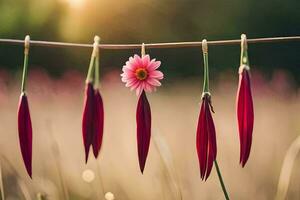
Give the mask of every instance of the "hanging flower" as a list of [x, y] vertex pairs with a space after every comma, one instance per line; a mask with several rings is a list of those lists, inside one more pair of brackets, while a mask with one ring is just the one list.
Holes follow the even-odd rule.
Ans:
[[18, 124], [19, 140], [23, 159], [27, 172], [28, 173], [31, 178], [32, 176], [32, 129], [30, 113], [29, 108], [28, 101], [27, 97], [25, 93], [22, 93], [19, 100], [18, 115]]
[[198, 120], [196, 143], [197, 150], [199, 161], [201, 178], [206, 180], [209, 176], [212, 169], [213, 163], [216, 158], [217, 152], [216, 137], [216, 133], [211, 111], [214, 112], [211, 103], [211, 98], [210, 93], [206, 92], [203, 94], [200, 114]]
[[217, 150], [216, 137], [216, 133], [214, 123], [212, 116], [211, 111], [214, 112], [211, 102], [211, 96], [209, 90], [209, 77], [208, 54], [208, 50], [207, 41], [204, 39], [202, 42], [202, 47], [204, 63], [204, 78], [202, 98], [202, 102], [200, 112], [198, 119], [197, 131], [196, 136], [196, 145], [198, 157], [200, 168], [200, 175], [201, 179], [207, 180], [211, 172], [213, 166], [214, 160], [216, 163]]
[[239, 71], [239, 84], [237, 94], [237, 112], [238, 126], [240, 142], [240, 164], [244, 167], [249, 157], [251, 149], [252, 141], [252, 137], [254, 121], [254, 115], [252, 95], [251, 91], [250, 76], [250, 71], [248, 54], [247, 49], [248, 48], [247, 43], [246, 35], [242, 33], [241, 38], [241, 55]]
[[243, 167], [244, 167], [249, 157], [252, 143], [252, 138], [254, 119], [254, 115], [252, 95], [251, 91], [250, 76], [249, 72], [250, 70], [249, 66], [245, 65], [241, 65], [239, 69], [239, 83], [237, 95], [237, 114], [238, 124], [240, 143], [240, 162]]
[[[141, 173], [143, 173], [149, 149], [150, 140], [151, 136], [151, 111], [149, 103], [145, 92], [151, 92], [156, 90], [156, 87], [161, 85], [159, 80], [163, 79], [163, 73], [156, 69], [158, 69], [161, 63], [161, 62], [154, 59], [150, 60], [150, 55], [144, 55], [141, 57], [135, 54], [134, 57], [130, 57], [125, 66], [123, 66], [122, 81], [126, 83], [126, 87], [130, 87], [132, 90], [136, 90], [136, 94], [140, 97], [139, 98], [136, 111], [137, 135], [137, 143], [139, 163]], [[142, 48], [142, 52], [144, 52], [143, 47]]]
[[99, 154], [101, 147], [103, 135], [104, 117], [104, 110], [103, 103], [99, 88], [99, 44], [100, 38], [96, 35], [94, 39], [93, 50], [86, 80], [85, 96], [83, 116], [82, 121], [82, 132], [85, 151], [85, 158], [86, 164], [88, 160], [89, 152], [92, 145], [94, 157], [97, 158]]
[[104, 110], [103, 101], [100, 93], [99, 86], [99, 44], [100, 38], [96, 35], [94, 39], [93, 50], [87, 75], [86, 82], [84, 108], [82, 120], [82, 132], [83, 140], [85, 151], [85, 160], [87, 164], [90, 148], [92, 147], [95, 158], [97, 158], [99, 154], [101, 148], [103, 135], [104, 119]]
[[132, 91], [133, 90], [136, 90], [137, 97], [141, 94], [143, 90], [147, 92], [151, 92], [156, 90], [156, 87], [161, 85], [160, 81], [159, 80], [163, 79], [163, 74], [161, 71], [157, 70], [160, 66], [161, 62], [154, 59], [150, 60], [150, 56], [146, 55], [141, 57], [137, 55], [134, 55], [134, 57], [130, 57], [126, 64], [122, 69], [123, 73], [121, 74], [123, 83], [126, 83], [126, 87], [130, 87]]
[[32, 178], [32, 127], [30, 113], [29, 108], [28, 99], [25, 92], [26, 90], [26, 85], [28, 66], [28, 62], [30, 41], [30, 37], [28, 34], [25, 38], [24, 43], [24, 58], [23, 73], [22, 77], [21, 94], [19, 99], [18, 114], [18, 127], [19, 139], [20, 147], [23, 159], [28, 175]]

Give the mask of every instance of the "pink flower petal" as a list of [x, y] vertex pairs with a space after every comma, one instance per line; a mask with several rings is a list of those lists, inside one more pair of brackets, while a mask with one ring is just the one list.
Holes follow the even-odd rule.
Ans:
[[160, 71], [157, 70], [153, 71], [149, 73], [149, 77], [152, 78], [163, 79], [163, 73]]
[[142, 62], [144, 67], [146, 68], [150, 62], [150, 56], [148, 55], [146, 55], [142, 57]]
[[161, 62], [159, 61], [155, 61], [155, 59], [151, 60], [151, 61], [147, 67], [147, 68], [149, 71], [150, 72], [155, 70], [159, 68], [161, 64]]
[[148, 78], [147, 81], [148, 83], [154, 86], [161, 86], [161, 84], [157, 79], [153, 78]]
[[[129, 62], [132, 66], [135, 62], [135, 59], [131, 56], [129, 59]], [[126, 63], [127, 63], [127, 62], [126, 61]]]
[[125, 86], [128, 87], [130, 87], [134, 85], [138, 82], [138, 80], [134, 78], [130, 79], [129, 79], [126, 84]]
[[126, 65], [124, 67], [123, 65], [122, 71], [125, 73], [135, 73], [132, 67], [130, 67]]
[[[124, 82], [126, 87], [130, 87], [130, 90], [136, 90], [136, 94], [139, 95], [144, 91], [145, 91], [149, 92], [156, 91], [156, 87], [161, 85], [160, 81], [159, 80], [163, 79], [163, 73], [157, 70], [156, 69], [161, 65], [160, 61], [156, 61], [155, 59], [150, 60], [150, 56], [146, 55], [141, 58], [141, 57], [137, 55], [133, 55], [135, 56], [129, 58], [129, 61], [127, 61], [125, 67], [124, 65], [122, 69], [123, 73], [121, 74], [121, 78], [122, 82]], [[144, 68], [146, 71], [146, 76], [142, 78], [138, 78], [137, 76], [137, 72], [135, 71], [139, 68]]]
[[137, 67], [142, 67], [143, 65], [143, 63], [141, 57], [137, 55], [134, 55], [134, 62], [135, 60], [134, 65]]
[[126, 82], [132, 79], [137, 79], [135, 74], [126, 73], [128, 74], [126, 74], [125, 73], [121, 74], [122, 79], [121, 77], [122, 82]]
[[140, 82], [140, 83], [137, 89], [136, 90], [136, 95], [139, 96], [140, 96], [144, 89], [144, 82]]
[[140, 86], [141, 82], [139, 81], [138, 81], [132, 85], [131, 90], [131, 91], [136, 89]]
[[151, 85], [146, 82], [144, 82], [144, 87], [146, 92], [152, 92], [154, 87], [154, 86]]

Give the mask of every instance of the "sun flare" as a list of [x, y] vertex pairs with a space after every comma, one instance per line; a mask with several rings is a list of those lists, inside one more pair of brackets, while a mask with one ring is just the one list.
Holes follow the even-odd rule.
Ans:
[[86, 0], [67, 0], [71, 7], [76, 8], [80, 8], [84, 5], [85, 1]]

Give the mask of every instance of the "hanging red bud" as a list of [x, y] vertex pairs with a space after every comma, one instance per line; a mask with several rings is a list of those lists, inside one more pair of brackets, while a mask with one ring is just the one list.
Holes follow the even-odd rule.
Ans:
[[237, 95], [237, 113], [238, 123], [240, 142], [240, 162], [243, 167], [244, 167], [249, 157], [251, 148], [254, 119], [253, 102], [252, 97], [250, 80], [250, 76], [249, 72], [250, 70], [249, 66], [245, 65], [241, 65], [239, 71], [239, 83]]
[[18, 115], [18, 125], [19, 139], [21, 151], [23, 159], [27, 172], [30, 177], [32, 177], [32, 129], [30, 113], [29, 108], [28, 101], [27, 97], [25, 93], [22, 93], [19, 100]]
[[92, 83], [87, 83], [86, 85], [85, 92], [84, 109], [82, 121], [82, 129], [83, 139], [85, 150], [85, 156], [86, 164], [88, 160], [89, 150], [91, 145], [92, 145], [95, 133], [94, 119], [95, 99], [95, 94]]
[[198, 156], [200, 168], [201, 179], [203, 180], [204, 178], [206, 181], [209, 176], [212, 169], [213, 163], [216, 158], [217, 152], [216, 135], [214, 123], [211, 113], [211, 111], [214, 112], [211, 103], [211, 98], [210, 94], [206, 92], [203, 96], [202, 99], [202, 103], [200, 113], [198, 120], [197, 133], [196, 140], [196, 144]]
[[94, 122], [95, 130], [94, 128], [95, 134], [94, 132], [94, 137], [92, 145], [93, 147], [93, 151], [95, 158], [97, 158], [100, 150], [101, 148], [103, 135], [104, 117], [104, 110], [103, 103], [101, 95], [99, 91], [99, 89], [95, 89], [95, 99], [94, 118]]
[[139, 97], [136, 113], [137, 131], [137, 141], [138, 153], [140, 169], [142, 173], [143, 173], [148, 153], [150, 141], [151, 133], [151, 112], [149, 103], [147, 99], [144, 89]]

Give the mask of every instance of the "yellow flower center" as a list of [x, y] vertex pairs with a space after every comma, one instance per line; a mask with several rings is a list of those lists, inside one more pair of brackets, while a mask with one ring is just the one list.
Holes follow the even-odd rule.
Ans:
[[147, 78], [148, 74], [147, 70], [144, 68], [137, 68], [135, 72], [135, 74], [137, 78], [137, 79], [141, 80], [145, 80]]

